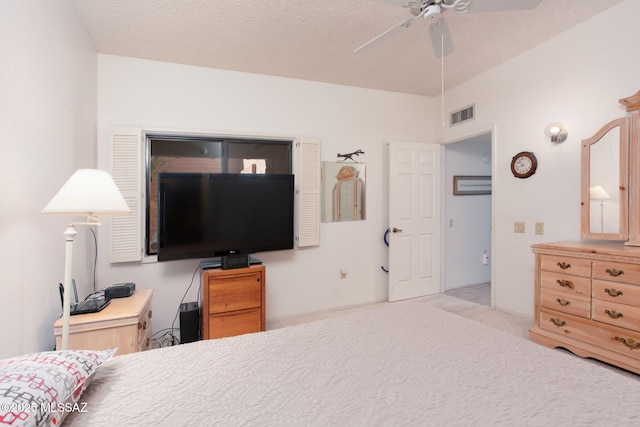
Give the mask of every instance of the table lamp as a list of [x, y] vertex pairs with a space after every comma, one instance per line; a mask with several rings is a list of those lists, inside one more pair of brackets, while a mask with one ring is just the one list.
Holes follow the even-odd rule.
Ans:
[[125, 215], [131, 213], [127, 204], [112, 178], [107, 172], [95, 169], [80, 169], [75, 172], [41, 212], [47, 214], [56, 214], [70, 216], [86, 216], [86, 222], [70, 222], [63, 234], [66, 241], [66, 249], [63, 305], [62, 350], [67, 350], [69, 341], [70, 291], [72, 284], [72, 260], [73, 242], [76, 234], [75, 225], [101, 225], [101, 216]]
[[605, 191], [603, 187], [599, 185], [590, 187], [590, 200], [599, 200], [601, 209], [601, 232], [604, 233], [604, 204], [606, 199], [610, 198], [609, 194]]

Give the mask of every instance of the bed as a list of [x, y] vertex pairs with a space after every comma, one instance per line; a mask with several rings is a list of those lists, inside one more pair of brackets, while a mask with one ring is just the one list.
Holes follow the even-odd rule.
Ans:
[[85, 410], [69, 413], [63, 426], [219, 425], [306, 426], [375, 425], [404, 426], [485, 425], [528, 426], [555, 425], [640, 425], [640, 376], [626, 375], [559, 350], [550, 349], [454, 314], [413, 301], [379, 304], [344, 316], [248, 335], [198, 342], [115, 357], [101, 366], [79, 401], [85, 405]]

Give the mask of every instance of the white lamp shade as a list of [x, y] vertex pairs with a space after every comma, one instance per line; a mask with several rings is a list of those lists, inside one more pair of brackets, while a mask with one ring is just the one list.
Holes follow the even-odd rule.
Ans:
[[45, 207], [42, 212], [48, 214], [59, 214], [73, 216], [89, 216], [122, 215], [130, 214], [130, 209], [112, 178], [107, 172], [95, 169], [80, 169], [75, 172]]
[[590, 199], [593, 200], [602, 200], [610, 198], [609, 194], [605, 191], [603, 187], [598, 185], [599, 186], [594, 186], [590, 187]]

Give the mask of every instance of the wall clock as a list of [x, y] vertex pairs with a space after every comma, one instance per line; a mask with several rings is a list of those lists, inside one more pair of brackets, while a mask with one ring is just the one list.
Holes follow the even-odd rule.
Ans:
[[515, 155], [512, 159], [511, 166], [511, 170], [514, 176], [518, 178], [527, 178], [534, 174], [537, 168], [537, 160], [534, 154], [530, 152], [523, 151]]

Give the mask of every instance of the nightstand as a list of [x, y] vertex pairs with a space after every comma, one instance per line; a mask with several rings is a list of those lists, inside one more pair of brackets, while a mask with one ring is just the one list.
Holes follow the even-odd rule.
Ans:
[[[99, 312], [70, 316], [69, 341], [69, 349], [103, 350], [118, 347], [117, 355], [147, 350], [151, 348], [151, 319], [152, 315], [151, 304], [153, 290], [149, 289], [136, 290], [130, 297], [112, 299], [109, 305]], [[56, 348], [60, 348], [61, 344], [62, 324], [62, 319], [58, 319], [54, 325], [54, 331], [56, 338]]]
[[213, 339], [263, 331], [265, 330], [265, 269], [263, 265], [225, 270], [216, 269], [203, 271], [203, 312], [202, 317], [203, 339]]

